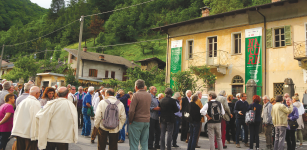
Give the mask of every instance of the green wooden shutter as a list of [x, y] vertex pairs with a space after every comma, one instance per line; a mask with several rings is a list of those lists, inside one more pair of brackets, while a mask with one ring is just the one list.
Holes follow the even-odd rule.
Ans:
[[285, 45], [287, 45], [287, 46], [291, 45], [291, 27], [289, 24], [288, 26], [284, 26], [285, 38]]
[[272, 28], [268, 29], [266, 29], [266, 48], [272, 48]]

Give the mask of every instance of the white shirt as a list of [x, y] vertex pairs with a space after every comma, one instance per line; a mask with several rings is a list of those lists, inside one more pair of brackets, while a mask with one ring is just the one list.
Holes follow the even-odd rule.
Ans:
[[[207, 113], [208, 108], [208, 104], [207, 102], [204, 106], [203, 108], [202, 106], [202, 110], [201, 108], [200, 112], [204, 117]], [[222, 103], [221, 106], [221, 112], [223, 116], [225, 113]], [[217, 101], [214, 99], [210, 100], [213, 101]]]
[[[94, 113], [96, 113], [97, 107], [100, 101], [100, 97], [98, 95], [98, 98], [97, 96], [95, 100], [94, 98], [92, 105], [93, 105], [93, 109]], [[101, 95], [104, 100], [106, 98], [102, 95]]]
[[69, 93], [68, 98], [68, 100], [72, 102], [74, 105], [76, 103], [77, 99], [75, 95], [71, 93]]

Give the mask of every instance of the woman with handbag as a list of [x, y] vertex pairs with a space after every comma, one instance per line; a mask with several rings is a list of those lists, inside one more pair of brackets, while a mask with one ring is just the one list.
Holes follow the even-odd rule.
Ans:
[[[288, 126], [286, 132], [286, 138], [287, 146], [287, 150], [295, 150], [296, 144], [295, 136], [295, 132], [298, 126], [297, 121], [296, 121], [299, 117], [298, 109], [294, 106], [293, 105], [293, 110], [288, 116]], [[292, 102], [290, 98], [287, 98], [286, 101], [287, 106], [289, 106], [293, 103]]]
[[261, 100], [261, 99], [258, 95], [254, 95], [252, 99], [253, 99], [253, 103], [249, 105], [249, 109], [247, 110], [253, 110], [255, 113], [255, 120], [254, 122], [249, 124], [250, 136], [250, 147], [249, 149], [253, 150], [253, 145], [255, 140], [256, 144], [256, 150], [259, 150], [259, 130], [260, 126], [261, 118], [262, 105], [259, 104]]

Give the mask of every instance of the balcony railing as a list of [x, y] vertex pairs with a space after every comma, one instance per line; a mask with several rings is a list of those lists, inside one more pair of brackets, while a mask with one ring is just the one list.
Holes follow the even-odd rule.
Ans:
[[209, 56], [208, 53], [208, 51], [204, 52], [193, 53], [192, 57], [193, 58], [188, 60], [188, 66], [201, 66], [205, 65], [213, 67], [220, 67], [218, 66], [228, 67], [229, 63], [229, 53], [227, 51], [221, 50], [217, 50], [216, 53]]
[[302, 41], [298, 42], [293, 42], [293, 51], [294, 59], [300, 60], [303, 59], [307, 58], [307, 54], [306, 43], [307, 41]]

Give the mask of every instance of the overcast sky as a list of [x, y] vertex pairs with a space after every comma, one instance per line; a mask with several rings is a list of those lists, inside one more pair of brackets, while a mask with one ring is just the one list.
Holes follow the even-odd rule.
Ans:
[[50, 6], [52, 0], [31, 0], [32, 3], [35, 3], [42, 7], [47, 9], [51, 7]]

